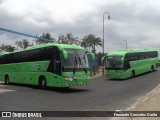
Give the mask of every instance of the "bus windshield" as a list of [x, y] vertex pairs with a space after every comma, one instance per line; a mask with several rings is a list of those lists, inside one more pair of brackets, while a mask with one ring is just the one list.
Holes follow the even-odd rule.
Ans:
[[122, 56], [109, 56], [107, 57], [106, 68], [109, 69], [122, 69], [123, 67], [123, 63], [121, 61]]
[[66, 50], [68, 54], [68, 56], [66, 60], [65, 58], [64, 65], [65, 70], [66, 69], [70, 69], [71, 67], [71, 69], [76, 68], [83, 68], [84, 69], [89, 68], [88, 61], [87, 57], [84, 50], [80, 50], [70, 49], [66, 49]]

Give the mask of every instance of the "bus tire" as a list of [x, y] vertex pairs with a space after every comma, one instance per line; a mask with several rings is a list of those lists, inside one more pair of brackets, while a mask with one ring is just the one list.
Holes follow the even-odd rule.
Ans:
[[39, 87], [42, 89], [46, 89], [47, 88], [47, 84], [46, 79], [44, 76], [41, 76], [39, 79]]
[[9, 76], [7, 74], [5, 77], [5, 85], [9, 85]]
[[131, 78], [135, 77], [135, 71], [132, 71], [131, 76]]
[[154, 66], [152, 64], [151, 68], [151, 72], [155, 71], [154, 70]]

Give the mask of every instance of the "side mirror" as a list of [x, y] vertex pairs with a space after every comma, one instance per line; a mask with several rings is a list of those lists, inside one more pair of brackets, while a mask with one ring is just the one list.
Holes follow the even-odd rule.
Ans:
[[92, 51], [91, 54], [92, 60], [95, 60], [95, 56]]
[[87, 54], [87, 53], [91, 55], [91, 59], [94, 60], [95, 60], [95, 56], [93, 52], [87, 52], [86, 50], [85, 54]]
[[103, 56], [105, 57], [102, 57], [101, 62], [104, 66], [107, 56]]
[[62, 52], [65, 60], [66, 59], [68, 58], [68, 54], [66, 50], [62, 50]]

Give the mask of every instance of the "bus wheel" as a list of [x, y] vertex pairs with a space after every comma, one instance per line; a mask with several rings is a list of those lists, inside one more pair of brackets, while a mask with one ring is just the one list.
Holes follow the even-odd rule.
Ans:
[[151, 72], [155, 71], [154, 70], [154, 66], [152, 64], [151, 68]]
[[131, 78], [135, 77], [135, 73], [136, 72], [132, 71], [131, 76]]
[[46, 89], [47, 85], [45, 77], [40, 77], [39, 80], [39, 87], [42, 89]]
[[7, 74], [5, 77], [5, 85], [8, 85], [9, 83], [9, 76]]

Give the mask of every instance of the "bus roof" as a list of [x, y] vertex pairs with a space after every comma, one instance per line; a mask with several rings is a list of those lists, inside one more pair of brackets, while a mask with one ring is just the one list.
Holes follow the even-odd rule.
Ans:
[[0, 52], [0, 55], [8, 54], [10, 52]]
[[42, 44], [29, 47], [27, 47], [27, 48], [23, 50], [19, 50], [12, 52], [0, 52], [0, 56], [3, 55], [14, 53], [26, 51], [40, 48], [52, 46], [56, 46], [61, 50], [69, 48], [68, 49], [70, 48], [73, 49], [85, 50], [83, 47], [75, 45], [61, 44], [52, 43], [48, 43], [46, 44]]
[[38, 48], [46, 47], [53, 46], [57, 46], [60, 50], [68, 48], [76, 49], [80, 49], [84, 50], [85, 49], [80, 46], [75, 45], [63, 44], [49, 43], [45, 44], [36, 45], [31, 47], [28, 47], [24, 50], [22, 51], [29, 50], [30, 50]]
[[25, 51], [36, 49], [46, 47], [52, 46], [56, 46], [61, 50], [69, 48], [74, 49], [86, 50], [83, 48], [83, 47], [75, 45], [63, 44], [49, 43], [45, 44], [42, 44], [29, 47], [25, 48], [27, 49], [21, 50], [20, 50], [12, 52], [1, 52], [0, 55], [4, 55], [7, 54], [20, 52]]
[[123, 56], [127, 53], [131, 53], [140, 52], [145, 52], [149, 51], [147, 52], [152, 51], [158, 51], [155, 49], [130, 49], [126, 50], [121, 50], [108, 53], [107, 56], [111, 56], [116, 55]]

